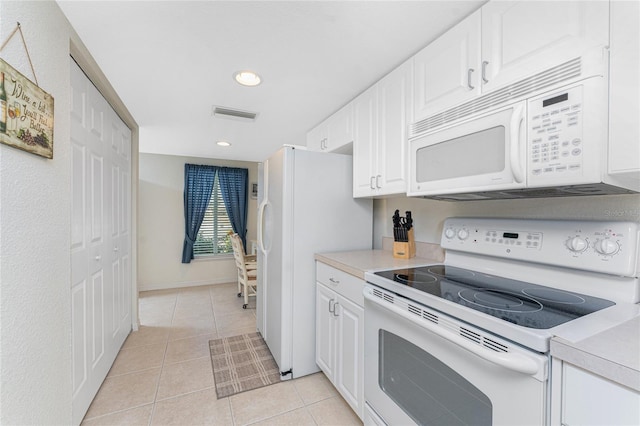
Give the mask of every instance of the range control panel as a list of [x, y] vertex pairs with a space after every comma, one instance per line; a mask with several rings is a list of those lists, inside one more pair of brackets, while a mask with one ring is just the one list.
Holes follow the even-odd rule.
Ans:
[[634, 222], [550, 220], [493, 219], [477, 218], [450, 218], [445, 221], [441, 243], [442, 247], [446, 249], [558, 266], [631, 277], [637, 275], [640, 234], [639, 225]]

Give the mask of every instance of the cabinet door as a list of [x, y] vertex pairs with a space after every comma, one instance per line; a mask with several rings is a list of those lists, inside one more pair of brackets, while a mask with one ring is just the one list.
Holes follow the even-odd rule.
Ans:
[[516, 81], [580, 56], [595, 48], [595, 54], [602, 54], [600, 49], [608, 43], [608, 31], [609, 1], [494, 1], [482, 6], [482, 59], [485, 79], [482, 90], [487, 91]]
[[362, 308], [345, 298], [338, 296], [337, 319], [337, 339], [336, 376], [334, 382], [336, 387], [355, 412], [362, 418], [364, 413], [363, 380], [364, 358], [363, 352], [364, 344], [364, 331], [363, 326], [364, 312]]
[[353, 141], [353, 104], [349, 103], [334, 114], [328, 119], [327, 130], [328, 137], [327, 140], [328, 150], [333, 152]]
[[610, 64], [609, 145], [609, 173], [616, 173], [620, 177], [627, 176], [632, 179], [634, 174], [640, 169], [640, 143], [640, 123], [637, 119], [640, 115], [640, 85], [640, 59], [638, 53], [640, 49], [640, 2], [611, 2], [611, 41]]
[[330, 306], [334, 310], [334, 306], [337, 301], [337, 296], [334, 292], [317, 282], [316, 287], [316, 362], [331, 381], [335, 374], [334, 368], [335, 366], [335, 323], [334, 314], [329, 310]]
[[327, 133], [327, 124], [326, 120], [314, 128], [307, 133], [307, 149], [314, 151], [326, 151]]
[[377, 144], [376, 125], [376, 86], [373, 86], [354, 100], [354, 131], [353, 154], [353, 175], [354, 197], [364, 197], [376, 194], [375, 179], [376, 145]]
[[414, 85], [415, 89], [414, 110], [414, 121], [419, 121], [441, 111], [473, 98], [480, 93], [480, 50], [481, 46], [480, 31], [481, 17], [479, 9], [414, 56]]
[[563, 367], [563, 387], [562, 394], [563, 406], [562, 425], [640, 425], [640, 393], [634, 391], [565, 363]]
[[408, 62], [396, 69], [377, 84], [378, 88], [377, 164], [376, 185], [379, 189], [377, 194], [382, 195], [406, 193], [406, 186], [407, 138], [408, 112], [411, 106], [408, 99], [411, 92], [411, 63]]

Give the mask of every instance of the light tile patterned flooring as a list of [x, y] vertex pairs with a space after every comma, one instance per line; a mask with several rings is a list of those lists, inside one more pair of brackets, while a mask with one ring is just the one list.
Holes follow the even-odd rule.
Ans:
[[208, 340], [255, 331], [255, 297], [247, 310], [242, 310], [242, 299], [237, 297], [237, 284], [227, 284], [157, 291], [141, 292], [139, 300], [141, 328], [129, 336], [85, 417], [82, 425], [318, 425], [362, 425], [361, 421], [344, 401], [323, 374], [319, 373], [246, 392], [217, 400], [209, 355]]

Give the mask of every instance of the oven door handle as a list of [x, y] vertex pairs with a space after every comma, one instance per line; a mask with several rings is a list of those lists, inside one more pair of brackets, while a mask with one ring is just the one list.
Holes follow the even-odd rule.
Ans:
[[365, 289], [364, 295], [365, 299], [377, 305], [398, 315], [414, 324], [419, 326], [435, 334], [488, 361], [503, 367], [523, 374], [534, 375], [538, 372], [538, 364], [532, 359], [522, 354], [516, 353], [507, 353], [497, 352], [481, 347], [462, 337], [432, 323], [428, 321], [417, 321], [415, 314], [410, 314], [394, 305], [387, 302], [383, 302], [378, 298], [372, 295]]

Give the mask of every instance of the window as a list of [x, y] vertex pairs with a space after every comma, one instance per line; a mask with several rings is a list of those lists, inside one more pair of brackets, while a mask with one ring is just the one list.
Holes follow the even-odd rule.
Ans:
[[211, 197], [205, 212], [204, 218], [196, 239], [193, 252], [194, 256], [225, 254], [233, 252], [229, 235], [234, 232], [225, 207], [219, 183], [218, 174], [216, 173]]

